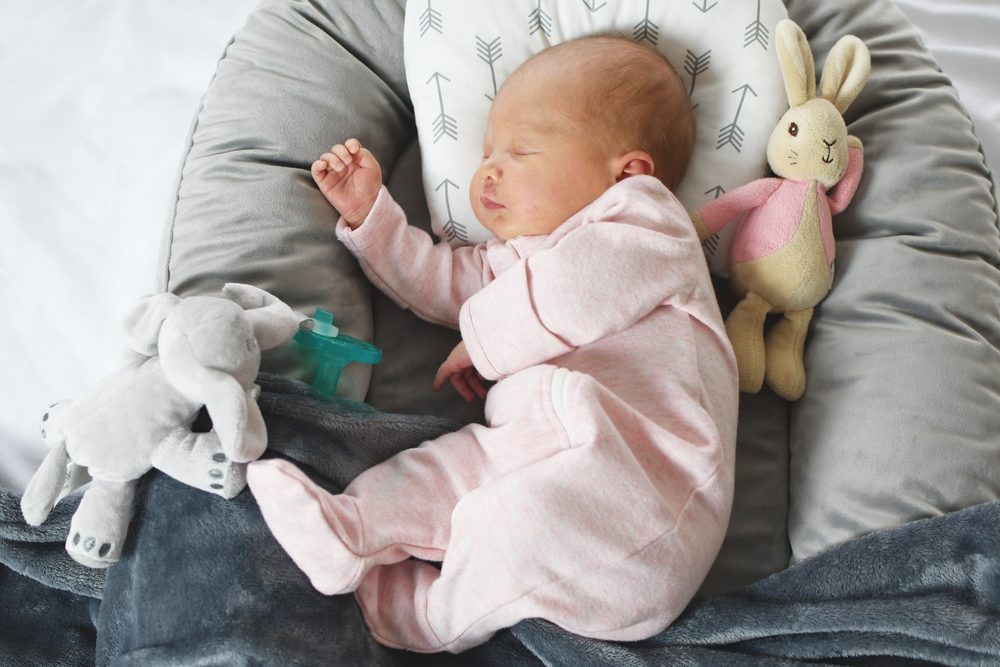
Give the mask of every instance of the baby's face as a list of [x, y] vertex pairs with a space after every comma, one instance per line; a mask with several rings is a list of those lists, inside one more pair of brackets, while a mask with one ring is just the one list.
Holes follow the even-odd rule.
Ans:
[[543, 77], [520, 77], [507, 82], [492, 106], [484, 140], [482, 161], [470, 184], [470, 198], [473, 210], [479, 221], [497, 237], [506, 240], [520, 236], [549, 234], [569, 217], [590, 203], [617, 181], [612, 157], [579, 124], [570, 122], [564, 88], [557, 88]]

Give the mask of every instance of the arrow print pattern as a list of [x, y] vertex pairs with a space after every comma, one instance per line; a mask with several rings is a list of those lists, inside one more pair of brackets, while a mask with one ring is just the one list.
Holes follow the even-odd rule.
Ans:
[[451, 116], [447, 114], [445, 110], [441, 84], [442, 80], [448, 82], [452, 81], [437, 71], [426, 81], [429, 85], [433, 80], [437, 87], [440, 112], [433, 122], [433, 142], [437, 143], [444, 135], [457, 142], [458, 139], [457, 129], [458, 131], [457, 121]]
[[441, 13], [433, 8], [431, 4], [431, 0], [428, 0], [427, 8], [421, 15], [419, 22], [420, 36], [424, 37], [429, 30], [433, 30], [439, 34], [443, 34], [443, 22]]
[[447, 214], [447, 219], [442, 226], [442, 230], [449, 242], [453, 241], [457, 239], [464, 243], [468, 241], [468, 233], [465, 226], [455, 220], [452, 213], [449, 186], [457, 190], [458, 186], [449, 179], [445, 178], [434, 190], [439, 191], [444, 187], [444, 197]]
[[602, 8], [606, 6], [607, 2], [603, 2], [599, 5], [596, 4], [598, 0], [582, 0], [584, 5], [593, 13], [595, 13]]
[[703, 0], [700, 4], [697, 2], [692, 2], [693, 5], [703, 13], [706, 13], [716, 6], [719, 2], [714, 2], [709, 5], [707, 0]]
[[768, 49], [769, 39], [769, 31], [761, 19], [761, 6], [762, 0], [757, 0], [756, 5], [756, 18], [747, 27], [744, 34], [745, 39], [744, 44], [744, 48], [756, 43], [760, 45], [765, 51]]
[[546, 36], [551, 36], [552, 30], [552, 18], [542, 7], [542, 0], [537, 0], [536, 8], [530, 13], [528, 19], [529, 35], [533, 35], [539, 31], [543, 32]]
[[686, 54], [684, 64], [684, 71], [691, 77], [691, 84], [688, 93], [690, 99], [693, 95], [697, 77], [709, 70], [712, 50], [711, 49], [699, 55], [690, 50], [686, 50]]
[[646, 0], [645, 7], [645, 14], [644, 19], [635, 25], [633, 29], [633, 39], [637, 42], [647, 41], [654, 46], [658, 43], [659, 30], [659, 26], [650, 19], [650, 0]]
[[740, 100], [733, 121], [722, 128], [719, 133], [717, 142], [716, 151], [727, 145], [732, 146], [737, 152], [741, 151], [744, 136], [744, 132], [739, 123], [740, 117], [746, 97], [748, 92], [757, 98], [757, 94], [749, 84], [745, 84], [733, 90], [732, 93], [741, 93]]
[[491, 101], [493, 100], [497, 93], [498, 87], [495, 64], [503, 56], [502, 49], [501, 37], [497, 37], [490, 42], [476, 35], [477, 56], [490, 67], [492, 82], [492, 96], [488, 93], [484, 93], [485, 97]]

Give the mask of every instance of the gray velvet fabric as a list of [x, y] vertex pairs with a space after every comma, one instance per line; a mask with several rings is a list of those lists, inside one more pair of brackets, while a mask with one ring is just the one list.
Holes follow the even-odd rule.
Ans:
[[99, 604], [96, 600], [55, 588], [49, 587], [0, 563], [0, 588], [2, 599], [0, 606], [0, 665], [11, 666], [77, 667], [95, 664], [96, 630], [94, 622]]
[[1000, 240], [990, 179], [970, 122], [946, 76], [942, 74], [899, 9], [890, 0], [788, 1], [789, 15], [803, 27], [817, 56], [817, 70], [837, 37], [850, 32], [862, 38], [872, 53], [872, 76], [866, 88], [847, 112], [848, 128], [865, 143], [865, 172], [852, 206], [833, 220], [837, 246], [837, 269], [832, 291], [817, 311], [805, 354], [809, 381], [805, 396], [790, 408], [790, 539], [794, 560], [810, 556], [838, 542], [872, 530], [958, 509], [1000, 496]]

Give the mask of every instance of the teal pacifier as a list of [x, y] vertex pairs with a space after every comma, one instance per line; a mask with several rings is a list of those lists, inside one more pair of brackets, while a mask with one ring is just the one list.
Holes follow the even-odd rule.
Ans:
[[343, 367], [355, 362], [373, 365], [379, 363], [383, 354], [380, 348], [342, 333], [333, 323], [334, 317], [332, 313], [321, 308], [317, 308], [313, 317], [302, 321], [293, 339], [302, 349], [311, 362], [310, 366], [315, 365], [314, 388], [325, 396], [334, 397]]

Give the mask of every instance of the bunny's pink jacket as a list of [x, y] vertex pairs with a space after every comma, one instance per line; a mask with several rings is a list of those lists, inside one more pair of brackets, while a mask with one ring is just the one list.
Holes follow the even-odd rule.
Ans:
[[736, 232], [730, 252], [730, 264], [738, 264], [756, 260], [767, 256], [782, 248], [792, 240], [802, 221], [807, 191], [811, 183], [816, 190], [820, 231], [827, 265], [831, 265], [835, 257], [835, 247], [832, 226], [832, 217], [846, 208], [853, 198], [859, 184], [863, 167], [863, 150], [853, 147], [849, 152], [848, 165], [842, 178], [829, 193], [817, 181], [784, 179], [775, 177], [758, 179], [729, 192], [698, 209], [708, 233], [714, 233], [746, 211], [746, 216]]

